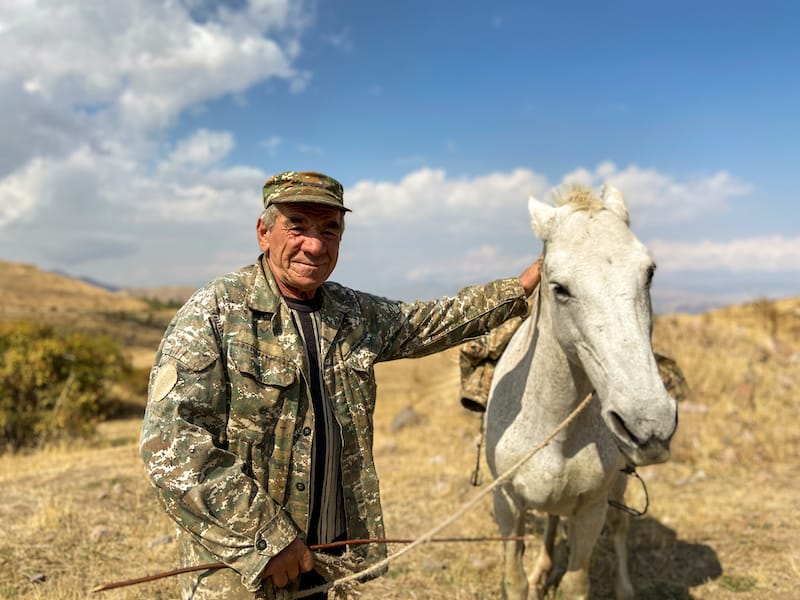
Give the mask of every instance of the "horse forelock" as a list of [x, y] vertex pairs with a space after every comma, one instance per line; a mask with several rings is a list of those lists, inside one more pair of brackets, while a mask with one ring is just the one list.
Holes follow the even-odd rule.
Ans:
[[604, 206], [603, 201], [589, 188], [579, 186], [575, 186], [568, 189], [563, 193], [556, 194], [555, 201], [558, 206], [568, 206], [577, 211], [596, 212], [602, 210]]

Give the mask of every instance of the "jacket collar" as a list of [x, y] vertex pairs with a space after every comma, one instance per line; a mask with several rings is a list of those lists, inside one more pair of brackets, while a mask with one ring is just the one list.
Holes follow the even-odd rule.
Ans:
[[[261, 254], [256, 262], [248, 296], [248, 307], [253, 311], [270, 314], [274, 327], [277, 319], [283, 318], [287, 321], [284, 326], [288, 326], [291, 321], [288, 310], [285, 306], [277, 284], [269, 268], [265, 255]], [[349, 310], [342, 294], [338, 293], [338, 287], [326, 284], [322, 285], [322, 307], [320, 313], [322, 324], [321, 336], [322, 356], [326, 355], [329, 350], [345, 316]]]
[[248, 295], [248, 306], [251, 310], [266, 313], [270, 313], [275, 314], [279, 312], [281, 301], [281, 295], [277, 285], [267, 263], [265, 255], [261, 254], [256, 262], [253, 279], [250, 285], [250, 291]]

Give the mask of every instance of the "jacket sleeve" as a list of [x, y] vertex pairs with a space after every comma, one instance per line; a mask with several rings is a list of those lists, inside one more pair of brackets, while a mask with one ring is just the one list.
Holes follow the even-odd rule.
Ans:
[[180, 311], [164, 336], [153, 368], [140, 442], [140, 450], [147, 472], [168, 515], [222, 561], [241, 574], [244, 585], [253, 592], [260, 587], [260, 575], [269, 560], [298, 535], [298, 530], [288, 515], [247, 472], [248, 468], [239, 453], [229, 450], [226, 432], [229, 401], [225, 362], [212, 326], [213, 318], [198, 303], [190, 304]]
[[481, 335], [505, 322], [508, 318], [524, 315], [527, 311], [527, 304], [523, 287], [517, 278], [497, 280], [482, 286], [465, 287], [454, 296], [428, 302], [398, 303], [397, 308], [399, 313], [396, 317], [397, 328], [380, 360], [419, 357], [444, 350]]

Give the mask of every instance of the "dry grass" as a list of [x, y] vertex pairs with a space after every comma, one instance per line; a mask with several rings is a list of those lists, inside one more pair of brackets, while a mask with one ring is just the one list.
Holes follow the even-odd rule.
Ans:
[[[800, 384], [800, 300], [734, 307], [700, 316], [675, 315], [657, 320], [655, 348], [678, 359], [692, 388], [692, 396], [681, 404], [681, 420], [670, 463], [640, 470], [647, 483], [652, 506], [647, 516], [632, 523], [630, 535], [632, 577], [640, 598], [657, 600], [699, 598], [719, 599], [794, 598], [800, 582], [800, 554], [796, 540], [800, 531], [800, 488], [796, 473], [800, 448], [797, 425]], [[97, 440], [24, 455], [0, 456], [0, 598], [85, 599], [94, 585], [165, 570], [177, 565], [171, 525], [161, 512], [144, 477], [136, 451], [139, 419], [105, 423]], [[379, 365], [379, 399], [376, 417], [376, 456], [382, 486], [388, 536], [415, 537], [447, 519], [481, 491], [468, 483], [476, 458], [477, 418], [459, 407], [456, 354], [452, 351], [420, 360]], [[477, 599], [498, 597], [502, 557], [499, 543], [428, 544], [394, 561], [388, 574], [359, 588], [364, 599]], [[445, 531], [440, 536], [497, 536], [489, 497]], [[612, 549], [604, 537], [596, 550], [593, 572], [594, 598], [611, 598]], [[174, 582], [164, 581], [104, 592], [99, 597], [111, 599], [175, 598]], [[533, 560], [539, 523], [535, 515], [530, 522]], [[636, 486], [631, 486], [632, 503], [638, 500]]]

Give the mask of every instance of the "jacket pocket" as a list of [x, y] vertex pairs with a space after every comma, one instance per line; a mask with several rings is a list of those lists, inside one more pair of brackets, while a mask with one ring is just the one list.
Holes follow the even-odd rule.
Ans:
[[270, 437], [275, 434], [273, 430], [287, 404], [295, 404], [299, 391], [299, 377], [294, 364], [279, 357], [266, 354], [249, 344], [233, 342], [228, 349], [228, 369], [231, 398], [229, 428], [244, 429]]

